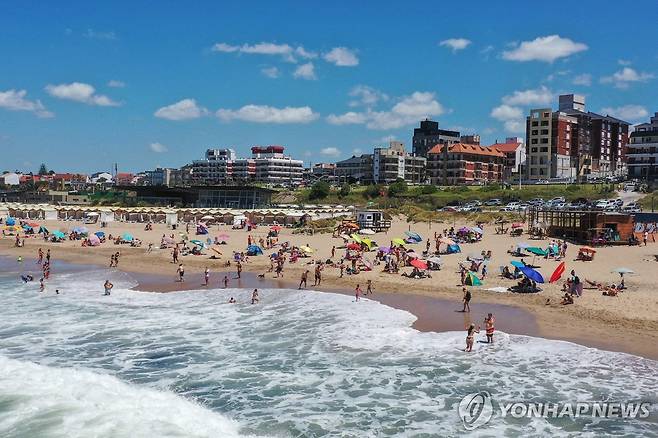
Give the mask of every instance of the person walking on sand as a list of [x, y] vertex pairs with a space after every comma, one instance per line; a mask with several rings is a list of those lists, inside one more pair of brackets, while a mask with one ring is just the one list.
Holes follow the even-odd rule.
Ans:
[[177, 263], [178, 261], [178, 259], [179, 251], [177, 243], [173, 250], [172, 257], [173, 263]]
[[206, 266], [204, 273], [205, 286], [208, 286], [209, 282], [210, 274], [209, 268], [207, 267]]
[[321, 274], [322, 266], [320, 263], [316, 265], [315, 270], [315, 279], [314, 286], [319, 286], [321, 283], [322, 279]]
[[225, 275], [223, 281], [223, 285], [225, 289], [227, 288], [229, 283], [229, 279], [227, 275]]
[[482, 267], [481, 280], [484, 280], [486, 276], [487, 272], [487, 265], [485, 264], [484, 263]]
[[479, 325], [476, 329], [476, 325], [471, 323], [467, 329], [466, 346], [465, 352], [471, 352], [472, 350], [473, 345], [474, 341], [474, 334], [479, 333], [480, 329]]
[[108, 280], [106, 280], [104, 284], [104, 294], [105, 296], [109, 296], [113, 287], [113, 284]]
[[493, 344], [493, 338], [495, 329], [494, 325], [495, 321], [495, 319], [492, 313], [488, 313], [487, 317], [484, 319], [485, 325], [485, 330], [487, 339], [487, 343], [489, 343]]
[[332, 260], [335, 256], [335, 253], [336, 249], [335, 245], [333, 247], [332, 245], [331, 255]]
[[645, 230], [643, 236], [643, 240], [644, 246], [647, 246], [648, 236], [648, 231]]
[[184, 268], [182, 263], [178, 265], [177, 273], [179, 278], [179, 282], [184, 282]]
[[472, 297], [471, 292], [467, 288], [463, 287], [462, 289], [463, 295], [463, 308], [462, 312], [466, 312], [470, 313], [470, 301]]
[[115, 254], [114, 263], [114, 267], [118, 267], [118, 263], [120, 254], [118, 251]]
[[365, 295], [371, 295], [373, 292], [372, 284], [372, 280], [370, 279], [368, 279], [367, 282], [367, 287]]
[[241, 262], [239, 261], [238, 260], [236, 264], [237, 272], [237, 278], [239, 279], [241, 278], [242, 266]]
[[305, 289], [307, 286], [307, 279], [309, 271], [307, 270], [305, 270], [301, 275], [300, 283], [298, 289], [302, 289], [302, 285], [303, 285]]
[[259, 294], [257, 289], [254, 289], [253, 293], [252, 291], [252, 295], [251, 304], [258, 304], [259, 302]]
[[114, 265], [115, 258], [114, 254], [111, 254], [111, 257], [109, 267], [113, 267]]
[[359, 284], [357, 284], [355, 290], [355, 300], [356, 302], [360, 301], [360, 297], [362, 293], [362, 291]]

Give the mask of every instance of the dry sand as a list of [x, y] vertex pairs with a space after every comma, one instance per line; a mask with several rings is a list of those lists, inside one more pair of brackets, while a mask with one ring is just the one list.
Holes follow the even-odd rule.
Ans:
[[[463, 254], [443, 255], [444, 264], [441, 271], [432, 271], [432, 279], [413, 280], [394, 274], [383, 273], [379, 265], [372, 271], [340, 278], [338, 269], [325, 268], [322, 285], [313, 289], [329, 291], [352, 291], [358, 282], [363, 288], [368, 278], [373, 281], [377, 299], [381, 293], [392, 294], [387, 303], [429, 318], [418, 295], [450, 300], [454, 309], [462, 297], [457, 264], [471, 254], [490, 249], [493, 254], [489, 274], [482, 287], [473, 288], [473, 304], [478, 306], [488, 304], [515, 306], [535, 316], [538, 329], [529, 321], [527, 330], [515, 323], [515, 332], [571, 341], [603, 349], [626, 352], [658, 360], [658, 264], [653, 254], [658, 254], [658, 246], [651, 241], [647, 247], [607, 247], [598, 249], [594, 262], [574, 261], [578, 247], [569, 244], [566, 260], [567, 273], [574, 268], [580, 278], [607, 283], [618, 283], [619, 275], [610, 272], [616, 267], [625, 267], [634, 270], [636, 274], [626, 276], [627, 290], [614, 297], [606, 297], [596, 290], [588, 290], [571, 306], [559, 306], [561, 282], [541, 285], [544, 290], [538, 294], [520, 294], [493, 292], [484, 289], [498, 286], [509, 287], [515, 283], [500, 277], [498, 268], [515, 259], [506, 252], [520, 241], [545, 248], [548, 241], [532, 241], [525, 235], [518, 237], [494, 234], [493, 225], [485, 227], [485, 238], [479, 243], [462, 245]], [[40, 238], [27, 238], [25, 248], [14, 248], [12, 236], [0, 240], [0, 254], [34, 258], [38, 247], [49, 248], [55, 260], [108, 266], [111, 253], [121, 251], [119, 268], [131, 272], [166, 276], [173, 283], [176, 276], [176, 266], [171, 261], [171, 249], [158, 250], [161, 236], [173, 233], [164, 224], [155, 224], [153, 231], [144, 231], [144, 224], [121, 223], [117, 222], [102, 230], [108, 234], [119, 235], [127, 231], [145, 242], [141, 248], [105, 243], [99, 247], [81, 247], [80, 241], [68, 241], [61, 243], [46, 243]], [[229, 268], [224, 267], [225, 261], [232, 258], [232, 251], [245, 251], [248, 233], [257, 240], [266, 236], [269, 228], [263, 225], [249, 233], [245, 230], [233, 230], [227, 225], [211, 225], [209, 237], [223, 232], [229, 235], [228, 244], [216, 247], [224, 254], [219, 260], [208, 259], [213, 252], [206, 249], [206, 256], [181, 256], [189, 278], [209, 267], [212, 273], [213, 285], [217, 287], [226, 270], [235, 270], [234, 264]], [[293, 234], [291, 229], [282, 229], [279, 242], [289, 241], [296, 246], [308, 245], [316, 251], [309, 257], [285, 266], [284, 277], [278, 285], [289, 287], [298, 283], [302, 271], [309, 268], [309, 289], [312, 285], [313, 261], [330, 259], [332, 246], [341, 247], [342, 239], [326, 234], [312, 235]], [[454, 223], [410, 224], [398, 217], [389, 232], [368, 236], [382, 245], [387, 245], [393, 237], [403, 237], [406, 230], [418, 232], [425, 238], [450, 227]], [[264, 274], [268, 280], [275, 276], [268, 272], [269, 260], [268, 256], [258, 256], [243, 265], [245, 273]], [[547, 279], [559, 262], [538, 257], [535, 262]], [[78, 222], [45, 221], [48, 229], [65, 231], [82, 224]], [[153, 253], [147, 254], [146, 250], [148, 242], [154, 243]], [[415, 295], [407, 299], [414, 303], [405, 306], [404, 295]], [[463, 330], [461, 320], [452, 330]], [[426, 245], [411, 245], [421, 252]], [[336, 249], [336, 260], [344, 252]], [[548, 297], [554, 305], [544, 305]], [[99, 229], [92, 225], [88, 228], [93, 232]], [[195, 239], [192, 226], [190, 238]], [[456, 227], [468, 224], [456, 222]], [[184, 231], [184, 225], [174, 232]]]

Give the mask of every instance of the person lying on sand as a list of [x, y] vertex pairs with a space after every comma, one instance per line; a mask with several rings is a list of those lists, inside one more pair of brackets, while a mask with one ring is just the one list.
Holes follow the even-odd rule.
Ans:
[[608, 287], [602, 288], [604, 289], [602, 293], [603, 296], [617, 296], [619, 291], [618, 290], [616, 286], [616, 285], [613, 284]]
[[573, 297], [571, 294], [567, 293], [565, 293], [561, 300], [560, 304], [565, 305], [573, 304], [574, 302]]

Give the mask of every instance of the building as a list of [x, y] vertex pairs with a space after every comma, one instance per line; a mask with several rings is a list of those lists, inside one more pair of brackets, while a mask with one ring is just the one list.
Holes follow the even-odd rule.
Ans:
[[627, 144], [626, 153], [628, 172], [628, 177], [640, 179], [649, 182], [654, 182], [658, 177], [658, 111], [650, 118], [650, 122], [635, 125], [634, 130], [630, 135], [630, 143]]
[[526, 121], [526, 177], [530, 180], [547, 180], [553, 178], [573, 179], [574, 175], [571, 157], [572, 135], [576, 128], [577, 120], [560, 111], [553, 112], [550, 108], [532, 109]]
[[192, 164], [192, 175], [193, 183], [200, 184], [225, 184], [230, 178], [231, 173], [230, 164], [236, 160], [236, 152], [232, 149], [224, 148], [226, 149], [208, 149], [205, 154], [205, 158], [201, 160], [194, 160]]
[[359, 182], [363, 184], [389, 184], [401, 178], [409, 183], [418, 184], [426, 181], [426, 158], [407, 153], [403, 142], [391, 141], [387, 147], [375, 147], [372, 154], [364, 154], [346, 159], [336, 163], [336, 178], [338, 182]]
[[16, 173], [11, 172], [7, 172], [0, 175], [0, 184], [7, 186], [17, 186], [21, 183], [20, 182], [21, 175]]
[[116, 174], [115, 181], [117, 185], [130, 185], [134, 183], [134, 181], [135, 175], [131, 173], [121, 172], [120, 172]]
[[461, 135], [460, 138], [460, 142], [462, 143], [480, 145], [481, 139], [480, 141], [480, 136], [476, 134], [473, 134], [469, 135]]
[[271, 204], [272, 190], [259, 187], [245, 186], [229, 186], [225, 185], [217, 186], [167, 187], [163, 185], [157, 186], [135, 186], [119, 187], [119, 189], [125, 190], [129, 198], [153, 205], [189, 207], [212, 208], [250, 209], [267, 207]]
[[349, 158], [336, 163], [336, 178], [339, 183], [345, 183], [343, 182], [353, 183], [358, 182], [362, 184], [373, 184], [373, 154], [362, 154], [362, 155]]
[[153, 170], [145, 172], [145, 185], [154, 186], [176, 187], [183, 186], [183, 172], [181, 169], [169, 168], [160, 168], [160, 167]]
[[304, 171], [306, 175], [305, 180], [310, 181], [316, 181], [320, 180], [325, 181], [331, 183], [337, 183], [336, 170], [336, 163], [316, 163], [310, 168]]
[[449, 145], [437, 144], [428, 152], [427, 171], [429, 179], [432, 184], [452, 185], [502, 182], [506, 155], [497, 149], [478, 145], [456, 143]]
[[460, 142], [460, 133], [457, 131], [451, 131], [439, 129], [439, 122], [437, 122], [427, 119], [420, 122], [420, 127], [414, 129], [414, 133], [412, 141], [412, 151], [414, 155], [427, 158], [428, 151], [436, 145], [439, 144], [451, 144]]
[[519, 137], [508, 137], [504, 143], [495, 143], [487, 147], [497, 149], [505, 155], [505, 158], [503, 172], [503, 181], [511, 181], [515, 179], [522, 178], [526, 160], [526, 149], [523, 139]]
[[277, 185], [294, 186], [301, 184], [303, 177], [303, 172], [304, 168], [302, 160], [297, 160], [285, 155], [283, 146], [273, 145], [268, 147], [255, 146], [251, 148], [252, 154], [252, 159], [255, 165], [255, 173], [254, 180], [258, 182]]

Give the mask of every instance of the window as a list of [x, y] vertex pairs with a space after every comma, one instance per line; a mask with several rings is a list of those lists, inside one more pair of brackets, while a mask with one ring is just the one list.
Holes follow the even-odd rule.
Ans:
[[546, 118], [550, 117], [550, 113], [548, 112], [544, 112], [543, 115], [544, 118]]
[[548, 129], [542, 129], [541, 131], [541, 135], [548, 135]]
[[541, 126], [548, 126], [549, 124], [549, 122], [547, 121], [541, 121]]
[[542, 138], [540, 141], [541, 144], [548, 144], [548, 138]]
[[538, 135], [538, 130], [532, 130], [531, 135]]
[[547, 153], [548, 151], [548, 147], [542, 147], [541, 150], [542, 153]]
[[531, 149], [531, 153], [536, 153], [538, 150], [538, 148], [534, 147], [532, 148]]
[[534, 127], [538, 126], [538, 122], [537, 121], [533, 121], [532, 124], [533, 128]]
[[538, 139], [535, 138], [531, 140], [531, 144], [536, 144], [538, 143]]

